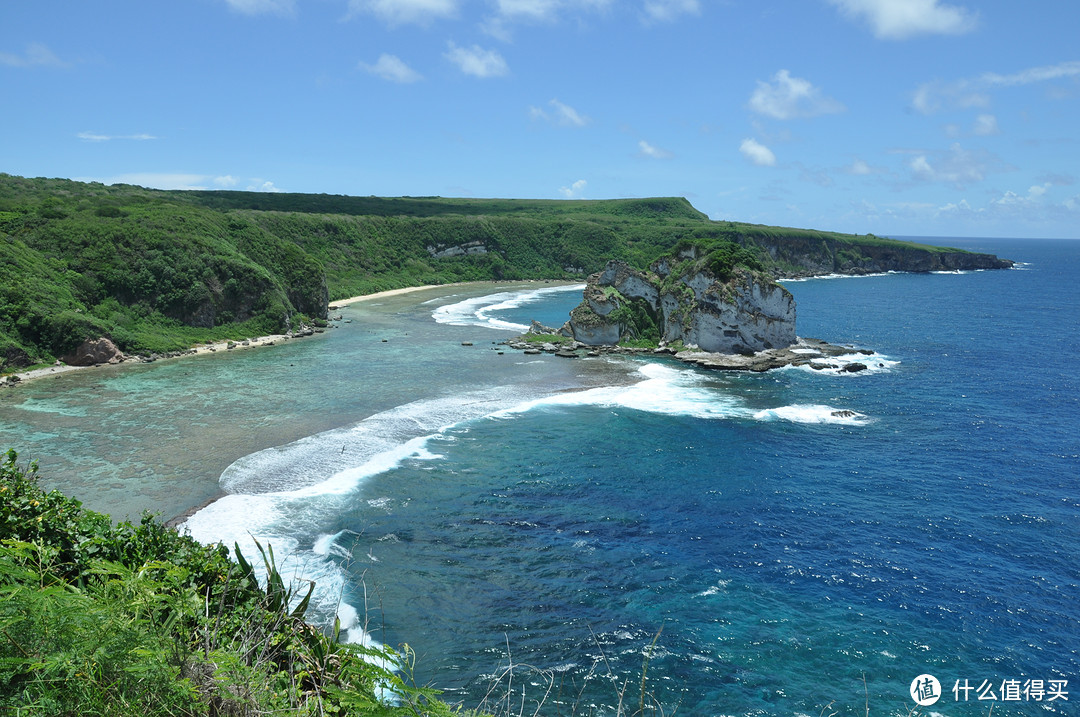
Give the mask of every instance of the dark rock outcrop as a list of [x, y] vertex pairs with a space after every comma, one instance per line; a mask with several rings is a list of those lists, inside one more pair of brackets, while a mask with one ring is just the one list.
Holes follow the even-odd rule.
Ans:
[[105, 363], [117, 363], [124, 360], [124, 355], [110, 339], [103, 337], [95, 340], [86, 340], [72, 353], [62, 357], [61, 360], [65, 363], [72, 366], [90, 366]]
[[20, 368], [32, 365], [33, 361], [26, 351], [17, 345], [9, 344], [0, 351], [0, 366], [6, 369], [15, 368]]

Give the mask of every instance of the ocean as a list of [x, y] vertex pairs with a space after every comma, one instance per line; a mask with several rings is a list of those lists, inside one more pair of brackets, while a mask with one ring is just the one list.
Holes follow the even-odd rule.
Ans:
[[408, 646], [417, 654], [415, 678], [444, 690], [447, 700], [508, 714], [656, 714], [719, 715], [923, 714], [1066, 715], [1080, 713], [1080, 292], [1080, 241], [924, 238], [927, 242], [991, 252], [1020, 262], [1013, 270], [814, 279], [786, 282], [798, 304], [798, 334], [873, 351], [860, 374], [790, 368], [760, 374], [710, 373], [661, 356], [568, 358], [524, 355], [499, 344], [535, 319], [558, 326], [580, 299], [580, 286], [496, 284], [435, 289], [351, 305], [327, 334], [268, 348], [135, 366], [103, 367], [46, 378], [0, 394], [0, 440], [40, 463], [46, 481], [124, 519], [148, 509], [170, 518], [202, 505], [182, 525], [201, 541], [237, 542], [250, 554], [254, 539], [271, 543], [290, 571], [319, 583], [312, 616], [325, 625], [341, 616], [349, 640]]

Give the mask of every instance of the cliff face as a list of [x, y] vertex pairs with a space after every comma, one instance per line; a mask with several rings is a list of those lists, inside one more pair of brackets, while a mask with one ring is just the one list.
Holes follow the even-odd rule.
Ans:
[[627, 338], [649, 339], [670, 343], [678, 341], [708, 352], [730, 354], [747, 353], [789, 346], [796, 341], [794, 300], [789, 292], [762, 273], [737, 265], [725, 276], [719, 276], [693, 247], [673, 257], [653, 263], [648, 272], [636, 271], [623, 262], [610, 261], [604, 270], [589, 277], [583, 301], [571, 314], [568, 330], [576, 340], [589, 345], [613, 345]]
[[780, 278], [789, 278], [835, 274], [858, 275], [893, 271], [912, 272], [1001, 269], [1013, 267], [1013, 262], [993, 255], [955, 250], [929, 248], [908, 243], [877, 240], [862, 242], [846, 242], [827, 236], [780, 236], [776, 237], [743, 237], [738, 240], [745, 246], [757, 249], [766, 260], [770, 272]]

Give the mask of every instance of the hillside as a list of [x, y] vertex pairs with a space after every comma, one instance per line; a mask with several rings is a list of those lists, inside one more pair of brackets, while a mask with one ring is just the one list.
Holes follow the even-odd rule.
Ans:
[[280, 332], [326, 317], [327, 301], [386, 289], [461, 281], [583, 278], [614, 258], [642, 268], [683, 240], [716, 246], [732, 241], [743, 245], [775, 276], [1007, 266], [993, 257], [868, 237], [708, 220], [683, 198], [596, 200], [449, 199], [436, 197], [391, 198], [223, 191], [166, 191], [56, 179], [30, 179], [0, 173], [0, 371], [50, 361], [71, 352], [85, 340], [106, 335], [128, 354], [183, 349], [197, 342]]
[[109, 516], [85, 509], [77, 499], [39, 488], [36, 463], [20, 464], [14, 449], [0, 459], [0, 617], [4, 640], [0, 641], [0, 710], [33, 715], [142, 715], [146, 717], [226, 715], [363, 715], [482, 716], [438, 700], [436, 691], [414, 685], [407, 665], [414, 656], [406, 645], [400, 654], [388, 648], [347, 644], [339, 624], [328, 635], [304, 621], [314, 584], [294, 580], [278, 570], [272, 546], [256, 544], [261, 556], [243, 555], [237, 545], [232, 559], [225, 545], [205, 546], [146, 515], [138, 525], [113, 523]]

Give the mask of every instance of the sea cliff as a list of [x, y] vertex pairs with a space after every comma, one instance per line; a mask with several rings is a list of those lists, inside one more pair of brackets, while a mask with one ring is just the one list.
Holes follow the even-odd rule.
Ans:
[[777, 278], [800, 278], [835, 274], [844, 275], [860, 275], [891, 272], [920, 272], [1004, 269], [1013, 267], [1013, 261], [988, 254], [872, 237], [849, 237], [810, 232], [791, 232], [778, 235], [764, 232], [756, 235], [738, 233], [733, 239], [756, 253], [770, 273]]
[[734, 266], [724, 275], [718, 275], [699, 248], [692, 246], [656, 262], [645, 272], [635, 270], [623, 262], [611, 261], [603, 271], [589, 277], [582, 303], [570, 313], [569, 330], [574, 339], [588, 345], [617, 344], [625, 338], [656, 340], [665, 344], [679, 342], [708, 352], [733, 354], [748, 353], [788, 346], [795, 342], [795, 302], [790, 293], [765, 274], [743, 265]]

